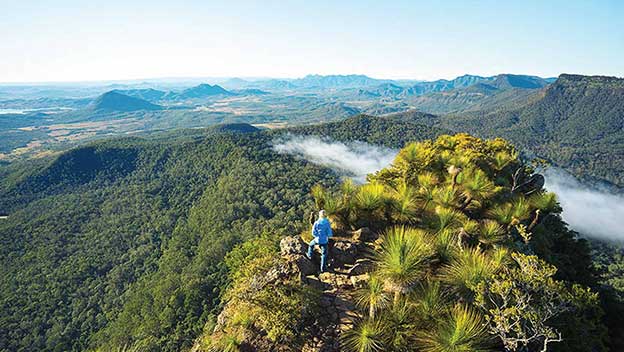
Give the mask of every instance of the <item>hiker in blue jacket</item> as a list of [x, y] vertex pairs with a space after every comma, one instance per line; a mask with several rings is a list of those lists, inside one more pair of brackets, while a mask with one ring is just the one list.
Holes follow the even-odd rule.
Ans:
[[319, 219], [313, 224], [312, 231], [313, 240], [309, 242], [309, 246], [307, 254], [308, 259], [312, 259], [313, 251], [315, 245], [319, 246], [321, 250], [321, 254], [320, 271], [324, 272], [326, 268], [326, 264], [328, 253], [328, 244], [329, 238], [333, 235], [330, 222], [329, 221], [324, 210], [319, 210]]

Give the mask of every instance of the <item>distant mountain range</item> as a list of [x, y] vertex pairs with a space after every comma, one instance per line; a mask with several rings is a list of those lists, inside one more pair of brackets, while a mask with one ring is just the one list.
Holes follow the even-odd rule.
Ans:
[[260, 95], [269, 94], [269, 92], [253, 88], [241, 89], [234, 91], [230, 91], [225, 89], [219, 85], [201, 84], [196, 86], [185, 89], [181, 91], [171, 91], [167, 92], [150, 88], [121, 90], [114, 90], [114, 92], [137, 98], [154, 103], [170, 101], [180, 101], [216, 97], [221, 97], [237, 95]]
[[451, 80], [442, 79], [433, 81], [401, 81], [371, 78], [365, 75], [308, 75], [302, 78], [294, 79], [272, 79], [253, 81], [249, 81], [238, 78], [232, 78], [222, 84], [233, 89], [239, 89], [252, 87], [266, 90], [326, 89], [335, 90], [360, 88], [359, 94], [370, 96], [418, 96], [433, 92], [440, 92], [469, 86], [479, 83], [486, 83], [500, 89], [510, 87], [533, 89], [542, 87], [548, 84], [551, 80], [535, 76], [523, 75], [503, 74], [487, 77], [472, 75], [464, 75]]

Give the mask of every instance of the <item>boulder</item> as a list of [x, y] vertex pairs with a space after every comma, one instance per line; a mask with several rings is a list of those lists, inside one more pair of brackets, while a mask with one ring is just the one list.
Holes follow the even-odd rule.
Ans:
[[356, 245], [352, 242], [348, 241], [335, 241], [330, 249], [330, 261], [333, 267], [341, 267], [347, 264], [352, 264], [355, 262], [358, 250]]
[[354, 265], [354, 266], [349, 269], [348, 274], [353, 276], [362, 275], [370, 272], [374, 270], [374, 265], [372, 261], [368, 259], [358, 259]]
[[307, 249], [307, 246], [300, 237], [288, 236], [280, 240], [280, 254], [283, 256], [294, 254], [299, 254], [304, 255]]
[[361, 288], [364, 287], [369, 279], [369, 274], [361, 274], [363, 275], [358, 275], [350, 276], [350, 279], [353, 286], [357, 288]]
[[290, 254], [283, 257], [288, 262], [294, 264], [303, 277], [316, 273], [317, 267], [315, 264], [304, 255], [298, 254]]
[[375, 241], [378, 237], [378, 235], [370, 230], [369, 228], [365, 227], [359, 229], [355, 231], [350, 232], [350, 235], [353, 241], [360, 242], [371, 242]]
[[319, 281], [331, 287], [340, 288], [351, 288], [352, 284], [349, 278], [349, 276], [345, 275], [328, 272], [324, 272], [319, 275]]

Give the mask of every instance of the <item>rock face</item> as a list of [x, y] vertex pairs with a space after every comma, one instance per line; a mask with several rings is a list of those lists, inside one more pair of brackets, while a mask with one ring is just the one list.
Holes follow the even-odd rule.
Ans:
[[307, 246], [302, 239], [298, 237], [289, 236], [284, 238], [280, 241], [280, 256], [297, 255], [304, 255], [307, 249]]

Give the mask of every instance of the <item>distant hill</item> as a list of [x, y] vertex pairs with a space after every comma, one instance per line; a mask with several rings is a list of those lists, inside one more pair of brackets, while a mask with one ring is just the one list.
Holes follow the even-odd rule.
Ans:
[[523, 75], [500, 74], [495, 76], [486, 77], [471, 75], [464, 75], [451, 80], [442, 80], [417, 82], [407, 86], [401, 85], [394, 82], [383, 83], [373, 87], [362, 89], [357, 93], [357, 97], [386, 97], [396, 99], [405, 99], [416, 108], [425, 111], [435, 113], [445, 113], [458, 110], [465, 110], [473, 104], [486, 97], [511, 89], [537, 89], [545, 87], [549, 82], [539, 77]]
[[311, 110], [308, 114], [308, 120], [314, 120], [318, 122], [322, 122], [336, 119], [345, 118], [358, 114], [360, 110], [354, 107], [347, 105], [343, 103], [326, 103], [319, 106]]
[[177, 93], [173, 92], [168, 93], [165, 97], [166, 99], [179, 100], [203, 98], [214, 96], [223, 95], [233, 95], [233, 93], [229, 91], [218, 85], [200, 84], [200, 85], [186, 89], [181, 92]]
[[110, 91], [101, 95], [90, 104], [88, 108], [95, 111], [112, 112], [126, 112], [142, 110], [162, 110], [161, 106], [154, 104], [142, 99], [122, 94], [116, 91]]
[[500, 89], [511, 88], [521, 88], [532, 89], [543, 88], [550, 83], [546, 80], [536, 76], [519, 75], [507, 74], [501, 74], [490, 78], [485, 81], [492, 86]]
[[209, 127], [208, 130], [215, 133], [251, 133], [260, 131], [260, 129], [246, 123], [231, 123], [227, 124], [222, 124], [214, 126]]
[[221, 83], [222, 86], [228, 89], [234, 89], [241, 88], [245, 87], [250, 84], [250, 82], [246, 80], [236, 77], [232, 78], [231, 78], [226, 81]]
[[129, 96], [142, 99], [153, 103], [157, 102], [163, 98], [167, 93], [163, 91], [150, 88], [145, 89], [138, 89], [118, 90], [114, 90], [115, 92], [123, 94]]
[[537, 90], [518, 101], [499, 104], [497, 108], [474, 111], [469, 111], [426, 119], [406, 113], [398, 114], [406, 119], [443, 127], [456, 131], [464, 131], [487, 137], [504, 137], [544, 158], [581, 176], [599, 178], [624, 188], [624, 79], [600, 76], [587, 76], [562, 74], [555, 82], [541, 90]]
[[297, 88], [297, 86], [287, 80], [273, 79], [269, 79], [267, 80], [263, 80], [251, 82], [246, 86], [249, 88], [256, 88], [270, 90], [292, 90]]
[[487, 80], [487, 78], [479, 76], [471, 75], [464, 75], [451, 80], [444, 80], [444, 79], [428, 82], [421, 82], [411, 87], [406, 90], [407, 93], [413, 95], [418, 95], [425, 94], [431, 92], [437, 92], [451, 90], [451, 89], [465, 87]]
[[380, 85], [366, 91], [371, 93], [377, 96], [395, 96], [400, 94], [404, 92], [405, 88], [393, 83], [385, 83]]

